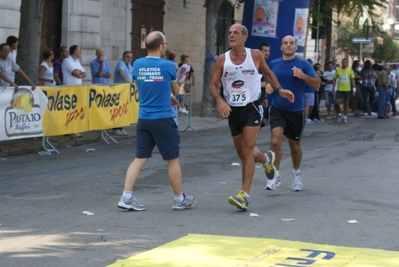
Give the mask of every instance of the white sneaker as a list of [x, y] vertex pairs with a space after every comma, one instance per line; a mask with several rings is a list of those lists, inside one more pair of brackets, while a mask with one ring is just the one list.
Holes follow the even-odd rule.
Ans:
[[75, 133], [74, 135], [76, 138], [80, 138], [83, 136], [79, 133]]
[[347, 123], [347, 117], [345, 115], [343, 118], [343, 123]]
[[185, 109], [187, 108], [180, 108], [179, 111], [181, 113], [189, 114], [189, 112]]
[[302, 191], [303, 187], [302, 180], [301, 172], [298, 172], [295, 176], [293, 172], [292, 171], [291, 176], [293, 180], [292, 187], [293, 192], [294, 191]]
[[275, 179], [267, 180], [265, 190], [269, 190], [274, 191], [276, 190], [276, 178], [273, 178]]
[[122, 134], [122, 136], [127, 136], [128, 134], [128, 132], [127, 132], [122, 129], [120, 129], [120, 131]]
[[314, 122], [310, 119], [309, 118], [305, 120], [305, 123], [308, 124], [314, 124]]
[[278, 188], [281, 184], [281, 180], [280, 176], [276, 176], [275, 179], [276, 180], [275, 184]]
[[123, 136], [124, 135], [122, 131], [123, 130], [117, 129], [116, 130], [112, 130], [110, 131], [111, 133], [119, 136]]

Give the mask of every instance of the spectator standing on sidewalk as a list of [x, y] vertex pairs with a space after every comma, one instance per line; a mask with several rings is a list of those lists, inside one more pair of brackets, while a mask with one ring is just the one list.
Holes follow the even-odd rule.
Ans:
[[313, 66], [315, 71], [319, 77], [321, 81], [320, 87], [315, 90], [314, 91], [314, 104], [310, 114], [309, 117], [313, 122], [317, 122], [319, 123], [324, 121], [320, 115], [319, 109], [320, 99], [321, 92], [324, 92], [324, 83], [326, 80], [324, 76], [322, 69], [321, 71], [321, 66], [318, 62]]
[[327, 69], [324, 73], [323, 75], [326, 79], [325, 83], [324, 92], [325, 100], [325, 104], [327, 111], [327, 115], [326, 119], [329, 120], [331, 119], [331, 106], [333, 105], [334, 101], [334, 97], [335, 91], [334, 93], [333, 83], [334, 77], [336, 70], [334, 69], [334, 65], [332, 61], [331, 61], [327, 63]]
[[356, 78], [354, 78], [355, 82], [357, 94], [351, 94], [350, 101], [350, 105], [353, 113], [357, 116], [359, 116], [359, 110], [363, 110], [363, 100], [361, 92], [361, 80], [362, 80], [360, 62], [359, 60], [355, 60], [352, 64], [352, 69]]
[[[114, 71], [114, 83], [128, 83], [131, 85], [129, 86], [134, 86], [133, 77], [132, 75], [133, 69], [131, 64], [133, 59], [133, 54], [129, 51], [125, 51], [122, 56], [122, 58], [117, 64]], [[111, 130], [111, 133], [116, 134], [114, 135], [125, 136], [129, 134], [125, 131], [124, 131], [122, 127], [118, 127]]]
[[182, 190], [182, 175], [179, 160], [179, 150], [180, 136], [175, 122], [172, 115], [171, 104], [171, 94], [176, 95], [179, 91], [179, 87], [176, 80], [176, 73], [174, 64], [170, 61], [161, 58], [165, 51], [167, 42], [165, 37], [160, 31], [153, 31], [145, 38], [145, 43], [148, 53], [147, 57], [141, 58], [136, 60], [133, 65], [133, 76], [138, 88], [139, 96], [139, 110], [138, 121], [136, 129], [136, 157], [128, 168], [126, 175], [124, 190], [123, 194], [117, 206], [123, 210], [130, 210], [141, 211], [145, 210], [145, 206], [138, 203], [133, 193], [133, 188], [141, 170], [151, 156], [154, 147], [157, 146], [163, 159], [168, 162], [168, 171], [169, 179], [174, 195], [174, 203], [172, 209], [179, 210], [190, 208], [196, 203], [196, 197], [185, 195]]
[[53, 64], [54, 54], [51, 49], [47, 49], [42, 52], [43, 63], [42, 61], [41, 65], [40, 63], [38, 76], [39, 84], [46, 86], [55, 86], [56, 82], [54, 81], [53, 68]]
[[[63, 83], [66, 85], [80, 85], [82, 84], [82, 80], [86, 77], [86, 73], [84, 68], [82, 66], [79, 61], [79, 59], [81, 56], [81, 49], [80, 47], [76, 45], [72, 45], [69, 49], [69, 56], [63, 60], [61, 68], [62, 68], [63, 79]], [[74, 133], [75, 137], [80, 138], [82, 135], [79, 133]]]
[[378, 115], [377, 119], [385, 119], [386, 117], [386, 107], [387, 103], [386, 98], [387, 98], [389, 82], [388, 78], [388, 74], [382, 65], [377, 65], [376, 68], [378, 72], [377, 84], [378, 98], [378, 111], [377, 115]]
[[15, 87], [17, 85], [14, 83], [15, 73], [18, 73], [32, 88], [33, 91], [36, 87], [22, 69], [8, 56], [10, 51], [10, 48], [8, 44], [4, 43], [0, 44], [0, 71], [4, 74], [0, 76], [5, 76], [8, 78], [6, 79], [0, 79], [0, 86], [9, 86], [11, 85]]
[[[314, 94], [316, 88], [312, 88], [306, 84], [304, 86], [304, 111], [305, 123], [308, 124], [313, 124], [314, 122], [309, 117], [313, 108], [315, 95]], [[313, 67], [313, 63], [312, 59], [308, 58], [307, 60]]]
[[372, 111], [375, 110], [375, 82], [378, 77], [377, 75], [372, 68], [372, 65], [370, 60], [366, 60], [365, 64], [360, 73], [362, 80], [361, 90], [363, 97], [363, 104], [364, 116], [370, 116], [372, 115]]
[[[287, 97], [292, 103], [294, 100], [294, 96], [291, 91], [282, 89], [274, 74], [267, 65], [261, 52], [257, 49], [253, 50], [245, 47], [244, 44], [248, 37], [248, 32], [245, 26], [238, 24], [234, 24], [229, 28], [228, 39], [231, 49], [224, 54], [219, 55], [216, 60], [211, 80], [210, 89], [210, 93], [217, 103], [219, 113], [222, 118], [228, 118], [229, 126], [236, 151], [242, 162], [242, 169], [241, 176], [242, 186], [237, 195], [228, 197], [228, 203], [235, 206], [241, 210], [246, 211], [249, 203], [249, 196], [255, 168], [255, 162], [259, 162], [263, 164], [268, 179], [273, 179], [275, 174], [274, 163], [274, 154], [271, 150], [265, 154], [261, 153], [255, 146], [259, 133], [263, 117], [263, 112], [261, 94], [261, 84], [259, 70], [262, 72], [271, 87], [275, 89], [280, 96]], [[223, 98], [219, 92], [219, 84], [222, 80], [223, 88]], [[271, 93], [273, 89], [268, 92]]]
[[68, 47], [66, 46], [61, 46], [59, 49], [59, 55], [58, 59], [54, 61], [53, 66], [53, 76], [56, 83], [56, 85], [63, 85], [62, 65], [63, 60], [68, 57], [69, 53]]
[[8, 57], [10, 57], [16, 64], [17, 53], [17, 49], [19, 41], [17, 37], [13, 36], [8, 36], [6, 40], [6, 44], [8, 44], [10, 48], [10, 52]]
[[[396, 108], [395, 97], [396, 79], [396, 74], [393, 72], [392, 67], [388, 67], [388, 74], [389, 82], [388, 80], [389, 85], [388, 90], [389, 97], [389, 101], [391, 106], [392, 116], [396, 116], [397, 112]], [[388, 117], [389, 115], [389, 110], [388, 112]]]
[[90, 62], [90, 67], [91, 71], [92, 81], [93, 84], [97, 84], [108, 85], [109, 83], [109, 78], [111, 78], [110, 68], [109, 65], [108, 61], [104, 59], [105, 53], [105, 52], [103, 48], [97, 48], [95, 53], [96, 57], [95, 59]]
[[[334, 103], [336, 115], [336, 122], [341, 122], [343, 119], [343, 123], [347, 123], [347, 118], [349, 107], [349, 100], [351, 92], [351, 85], [352, 87], [352, 94], [356, 94], [356, 85], [354, 80], [355, 76], [352, 68], [348, 68], [348, 59], [344, 58], [341, 62], [343, 66], [337, 69], [334, 78], [333, 87], [334, 89], [337, 83], [337, 90], [335, 96], [335, 101]], [[343, 107], [344, 111], [342, 115], [341, 108], [340, 103], [343, 98], [344, 102]]]
[[[180, 87], [180, 93], [185, 93], [184, 89], [187, 77], [191, 69], [190, 60], [190, 58], [186, 55], [181, 55], [181, 63], [182, 63], [178, 69], [177, 74], [178, 78], [178, 83]], [[184, 102], [184, 97], [183, 95], [179, 95], [175, 98], [177, 99], [179, 103], [179, 107], [178, 111], [181, 113], [189, 114], [189, 112], [186, 108]]]

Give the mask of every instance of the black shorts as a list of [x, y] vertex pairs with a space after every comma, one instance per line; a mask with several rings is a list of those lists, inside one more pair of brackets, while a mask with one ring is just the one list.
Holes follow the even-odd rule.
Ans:
[[263, 109], [262, 105], [256, 102], [252, 102], [243, 107], [231, 107], [231, 112], [228, 118], [229, 125], [232, 136], [236, 136], [242, 133], [243, 128], [249, 126], [260, 126], [263, 120]]
[[346, 92], [341, 91], [337, 91], [335, 97], [336, 101], [337, 99], [341, 100], [342, 98], [346, 101], [349, 100], [351, 93], [351, 91], [344, 91]]
[[285, 111], [272, 106], [271, 106], [269, 110], [269, 122], [271, 130], [276, 127], [284, 127], [284, 136], [290, 139], [294, 140], [299, 141], [302, 135], [305, 123], [304, 116], [304, 111], [294, 112]]
[[136, 128], [136, 158], [150, 158], [152, 154], [153, 148], [157, 145], [160, 153], [164, 160], [170, 160], [174, 159], [179, 158], [179, 151], [180, 137], [177, 126], [173, 118], [164, 118], [166, 119], [147, 120], [143, 119], [139, 119]]

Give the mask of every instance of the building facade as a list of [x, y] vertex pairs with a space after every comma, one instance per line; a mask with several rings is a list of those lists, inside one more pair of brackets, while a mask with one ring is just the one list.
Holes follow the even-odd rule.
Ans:
[[[90, 83], [91, 79], [89, 68], [90, 61], [95, 58], [95, 50], [101, 46], [105, 51], [105, 57], [110, 63], [112, 71], [121, 58], [124, 51], [131, 50], [135, 59], [144, 56], [146, 52], [142, 45], [142, 35], [157, 30], [164, 32], [167, 38], [168, 48], [174, 49], [176, 53], [176, 60], [179, 61], [180, 54], [189, 54], [195, 74], [196, 82], [192, 92], [193, 103], [201, 102], [202, 98], [204, 61], [206, 53], [205, 48], [205, 28], [206, 9], [203, 1], [187, 0], [183, 1], [179, 0], [44, 0], [44, 7], [42, 28], [41, 49], [50, 48], [58, 55], [58, 46], [63, 45], [79, 45], [82, 50], [82, 56], [80, 60], [87, 73], [85, 83]], [[21, 0], [6, 1], [0, 0], [0, 42], [4, 42], [9, 34], [18, 37], [19, 28]], [[235, 0], [224, 0], [215, 20], [215, 26], [219, 29], [215, 46], [224, 48], [226, 40], [220, 37], [225, 37], [226, 29], [234, 22], [241, 23], [243, 6], [238, 10], [233, 7]]]

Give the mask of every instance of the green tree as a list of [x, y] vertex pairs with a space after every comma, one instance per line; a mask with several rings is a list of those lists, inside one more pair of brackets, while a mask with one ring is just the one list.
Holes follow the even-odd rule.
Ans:
[[399, 59], [399, 46], [396, 42], [390, 35], [385, 32], [383, 32], [377, 35], [382, 38], [383, 42], [382, 44], [378, 44], [376, 38], [374, 41], [374, 52], [369, 55], [376, 61], [398, 61]]
[[[316, 18], [319, 22], [325, 24], [326, 32], [326, 46], [331, 49], [332, 45], [332, 26], [334, 22], [339, 28], [341, 25], [340, 18], [343, 13], [349, 16], [353, 19], [353, 24], [356, 29], [360, 29], [360, 32], [367, 37], [372, 34], [381, 32], [381, 22], [379, 21], [380, 15], [375, 12], [379, 8], [385, 8], [385, 6], [390, 0], [326, 0], [326, 9], [322, 13], [318, 8], [320, 0], [310, 0], [310, 12], [311, 16]], [[332, 60], [332, 50], [327, 48], [325, 62]], [[337, 22], [333, 20], [333, 10], [337, 12], [338, 16]], [[361, 24], [360, 18], [367, 18]]]
[[352, 21], [348, 21], [343, 25], [342, 25], [338, 28], [337, 43], [337, 51], [341, 53], [344, 53], [347, 57], [351, 57], [353, 59], [355, 57], [360, 55], [360, 44], [355, 44], [351, 42], [352, 37], [364, 37], [364, 35], [361, 31], [361, 29], [356, 29]]

